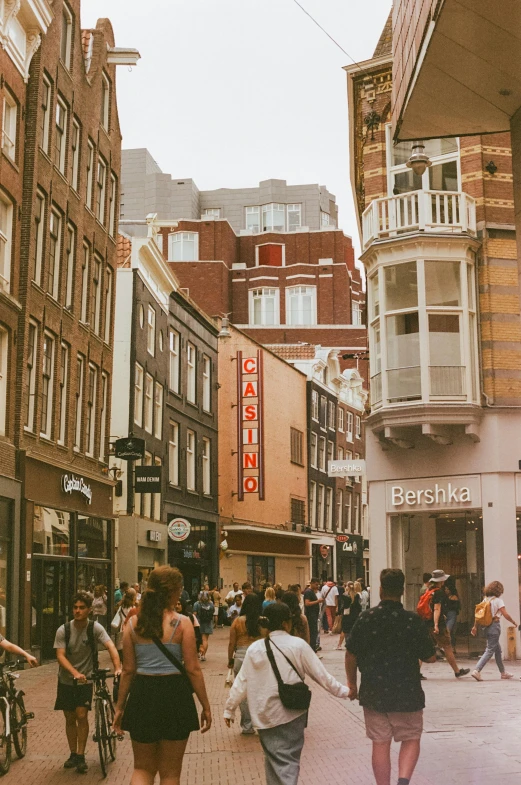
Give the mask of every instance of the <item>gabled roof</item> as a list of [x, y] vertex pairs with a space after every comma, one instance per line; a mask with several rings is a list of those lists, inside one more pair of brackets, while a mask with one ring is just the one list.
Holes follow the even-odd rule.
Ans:
[[392, 11], [391, 11], [385, 25], [373, 55], [374, 58], [380, 57], [392, 54]]

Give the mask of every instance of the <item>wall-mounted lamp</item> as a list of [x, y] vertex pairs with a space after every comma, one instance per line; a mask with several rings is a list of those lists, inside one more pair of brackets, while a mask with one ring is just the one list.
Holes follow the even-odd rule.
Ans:
[[489, 173], [489, 174], [493, 176], [497, 170], [498, 168], [493, 160], [491, 160], [486, 164], [485, 168]]

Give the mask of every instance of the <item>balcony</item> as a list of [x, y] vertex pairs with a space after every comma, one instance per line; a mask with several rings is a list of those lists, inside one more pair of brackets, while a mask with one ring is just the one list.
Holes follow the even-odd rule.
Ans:
[[364, 251], [372, 243], [378, 240], [391, 239], [416, 232], [435, 233], [465, 233], [476, 237], [476, 203], [472, 197], [462, 192], [434, 191], [421, 190], [406, 193], [401, 195], [374, 200], [363, 213], [362, 222]]

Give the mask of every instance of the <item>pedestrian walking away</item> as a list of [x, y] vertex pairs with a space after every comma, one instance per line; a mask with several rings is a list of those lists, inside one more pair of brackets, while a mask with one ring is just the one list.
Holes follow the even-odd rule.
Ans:
[[196, 644], [196, 649], [199, 654], [202, 648], [202, 636], [198, 619], [189, 609], [189, 605], [181, 594], [176, 606], [176, 610], [178, 614], [188, 617], [190, 620], [194, 629]]
[[316, 578], [311, 578], [309, 587], [304, 593], [304, 602], [305, 614], [308, 620], [310, 635], [310, 645], [314, 652], [318, 651], [320, 646], [318, 624], [319, 626], [320, 610], [321, 605], [325, 600], [318, 594], [319, 588], [319, 580]]
[[[350, 700], [358, 698], [363, 709], [367, 736], [372, 740], [372, 766], [377, 785], [391, 785], [391, 759], [390, 754], [392, 739], [400, 743], [398, 785], [409, 784], [419, 757], [425, 699], [420, 679], [419, 661], [436, 662], [434, 644], [425, 625], [417, 614], [405, 610], [401, 602], [405, 583], [404, 573], [397, 569], [384, 569], [380, 576], [380, 605], [362, 613], [356, 622], [346, 643], [346, 671]], [[357, 669], [361, 674], [360, 690], [357, 684]]]
[[64, 712], [70, 755], [64, 764], [64, 768], [75, 768], [80, 773], [86, 773], [88, 768], [85, 758], [85, 750], [89, 732], [88, 712], [91, 708], [93, 685], [86, 680], [98, 666], [98, 645], [103, 645], [110, 653], [115, 675], [119, 675], [121, 671], [120, 660], [115, 646], [107, 632], [99, 622], [89, 620], [93, 600], [89, 592], [78, 592], [73, 598], [73, 620], [59, 627], [55, 635], [54, 647], [59, 665], [57, 696], [54, 709]]
[[[225, 722], [230, 728], [237, 706], [247, 698], [253, 726], [257, 729], [265, 758], [266, 785], [297, 785], [310, 697], [304, 698], [301, 693], [308, 694], [304, 682], [306, 674], [336, 697], [347, 698], [349, 690], [330, 675], [305, 641], [289, 634], [291, 627], [291, 613], [286, 603], [278, 602], [269, 606], [260, 620], [261, 631], [268, 636], [251, 644], [247, 652], [241, 669], [235, 680], [226, 703], [224, 714]], [[288, 707], [290, 703], [294, 706], [294, 694], [290, 698], [287, 693], [293, 693], [292, 686], [299, 695], [297, 708]]]
[[121, 662], [123, 657], [123, 631], [128, 619], [131, 615], [131, 610], [136, 607], [136, 592], [134, 588], [127, 588], [111, 623], [111, 629], [114, 635], [115, 643]]
[[205, 661], [209, 643], [209, 636], [213, 634], [214, 605], [210, 598], [210, 593], [204, 590], [200, 595], [199, 599], [194, 606], [194, 613], [199, 621], [202, 637], [202, 643], [200, 653], [200, 657], [201, 661]]
[[291, 616], [291, 628], [290, 633], [295, 636], [299, 637], [307, 643], [310, 644], [310, 633], [308, 621], [306, 617], [301, 611], [297, 595], [291, 591], [283, 593], [282, 600], [289, 608]]
[[[259, 629], [259, 617], [261, 613], [261, 601], [257, 595], [251, 594], [245, 598], [241, 608], [240, 616], [234, 620], [230, 629], [230, 634], [228, 650], [228, 668], [232, 668], [236, 677], [240, 671], [249, 646], [261, 637]], [[242, 735], [255, 735], [248, 706], [247, 700], [243, 700], [240, 705]]]
[[501, 632], [501, 616], [517, 628], [518, 624], [507, 611], [502, 596], [504, 592], [503, 584], [498, 581], [493, 581], [484, 588], [484, 600], [476, 608], [475, 622], [471, 632], [473, 636], [477, 635], [479, 626], [483, 629], [486, 639], [486, 649], [477, 664], [471, 676], [477, 681], [483, 681], [481, 672], [489, 660], [494, 656], [498, 668], [501, 675], [501, 679], [506, 680], [513, 678], [513, 674], [506, 672], [502, 658], [502, 652], [499, 640]]
[[343, 644], [350, 634], [352, 629], [362, 610], [361, 601], [359, 591], [362, 588], [358, 582], [354, 583], [349, 581], [345, 592], [339, 599], [339, 607], [338, 611], [341, 616], [342, 621], [341, 632], [337, 649], [343, 648]]
[[198, 662], [194, 630], [190, 618], [177, 614], [176, 608], [182, 591], [183, 579], [178, 569], [163, 565], [150, 573], [147, 588], [143, 593], [138, 615], [130, 620], [125, 629], [123, 638], [124, 664], [114, 722], [115, 733], [130, 732], [134, 757], [134, 770], [130, 785], [152, 785], [157, 774], [162, 785], [179, 784], [183, 758], [190, 733], [199, 729], [199, 722], [192, 692], [194, 691], [202, 707], [201, 730], [205, 733], [211, 726], [211, 713], [203, 676]]
[[454, 576], [450, 576], [445, 582], [444, 589], [446, 596], [446, 625], [450, 635], [453, 652], [456, 654], [456, 629], [457, 619], [461, 609], [461, 604]]
[[339, 592], [336, 584], [330, 576], [322, 588], [322, 596], [324, 600], [325, 612], [327, 622], [328, 634], [332, 634], [335, 619], [337, 610]]
[[470, 668], [459, 668], [452, 649], [450, 635], [446, 625], [448, 597], [444, 590], [445, 582], [450, 576], [440, 569], [435, 569], [432, 574], [427, 591], [421, 596], [417, 606], [417, 612], [426, 623], [435, 644], [443, 650], [447, 661], [453, 670], [456, 678], [460, 678], [470, 673]]

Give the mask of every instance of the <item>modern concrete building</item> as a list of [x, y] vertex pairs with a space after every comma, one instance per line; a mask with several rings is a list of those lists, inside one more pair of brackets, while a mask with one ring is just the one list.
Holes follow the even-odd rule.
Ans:
[[[367, 273], [370, 347], [371, 413], [366, 421], [372, 584], [376, 585], [380, 568], [391, 565], [406, 570], [406, 607], [415, 608], [423, 572], [438, 567], [455, 576], [463, 607], [458, 620], [458, 650], [476, 654], [481, 644], [468, 635], [484, 583], [497, 579], [504, 583], [506, 606], [519, 607], [519, 578], [521, 483], [519, 450], [510, 435], [520, 429], [521, 305], [518, 278], [510, 140], [508, 131], [493, 134], [430, 139], [425, 146], [431, 164], [418, 176], [406, 165], [412, 151], [410, 142], [393, 143], [392, 112], [393, 68], [390, 21], [373, 58], [355, 67], [347, 66], [353, 191], [358, 208], [364, 263]], [[421, 115], [432, 118], [425, 136], [458, 132], [480, 133], [477, 127], [446, 120], [458, 103], [448, 89], [444, 99], [432, 95], [433, 67], [425, 81]], [[404, 15], [419, 4], [400, 2], [394, 8], [394, 28], [405, 30]], [[440, 48], [439, 57], [454, 69], [453, 48]], [[404, 65], [403, 53], [397, 48], [397, 74]], [[437, 5], [442, 14], [456, 4], [449, 1]], [[460, 13], [469, 18], [472, 11], [460, 5]], [[476, 112], [462, 110], [469, 120]]]

